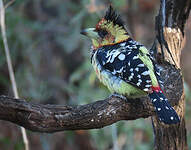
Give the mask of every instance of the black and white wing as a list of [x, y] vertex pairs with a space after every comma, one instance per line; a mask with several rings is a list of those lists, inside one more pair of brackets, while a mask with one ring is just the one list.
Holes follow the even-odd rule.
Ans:
[[150, 74], [149, 70], [145, 64], [143, 62], [138, 56], [139, 52], [139, 47], [143, 45], [130, 46], [122, 43], [121, 44], [121, 45], [110, 46], [106, 46], [100, 49], [98, 49], [97, 54], [97, 59], [101, 66], [105, 69], [109, 71], [115, 76], [119, 77], [120, 78], [126, 82], [137, 87], [142, 90], [147, 91], [149, 91], [150, 87], [152, 86]]

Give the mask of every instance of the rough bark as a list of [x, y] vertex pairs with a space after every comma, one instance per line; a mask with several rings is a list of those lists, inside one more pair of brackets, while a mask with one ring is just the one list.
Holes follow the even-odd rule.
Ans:
[[10, 98], [6, 96], [0, 96], [0, 119], [10, 121], [17, 124], [22, 126], [30, 130], [40, 132], [52, 132], [68, 130], [89, 129], [101, 128], [116, 122], [120, 120], [132, 120], [140, 118], [146, 118], [150, 116], [155, 114], [152, 104], [146, 98], [142, 100], [137, 100], [132, 103], [131, 100], [125, 100], [118, 97], [112, 96], [104, 100], [94, 102], [94, 103], [84, 105], [72, 106], [50, 105], [45, 105], [30, 103], [23, 100], [18, 99]]
[[[191, 0], [161, 0], [160, 11], [159, 9], [159, 14], [156, 18], [156, 23], [157, 39], [158, 43], [155, 45], [158, 50], [156, 57], [158, 58], [158, 62], [162, 66], [166, 66], [166, 61], [173, 65], [179, 70], [180, 66], [180, 59], [181, 51], [185, 42], [184, 41], [184, 29], [185, 23], [189, 15], [190, 10], [191, 6]], [[182, 82], [178, 87], [173, 82], [168, 85], [166, 91], [170, 90], [175, 87], [180, 95], [178, 101], [173, 100], [174, 95], [172, 94], [169, 99], [175, 103], [176, 103], [175, 109], [181, 118], [180, 124], [175, 125], [171, 126], [167, 126], [158, 122], [157, 117], [152, 117], [153, 123], [153, 127], [155, 138], [155, 143], [154, 150], [184, 150], [188, 149], [187, 142], [185, 122], [185, 97], [183, 87], [183, 79], [181, 73], [176, 78], [181, 78]], [[163, 71], [163, 76], [166, 76], [164, 84], [169, 78], [168, 74]]]

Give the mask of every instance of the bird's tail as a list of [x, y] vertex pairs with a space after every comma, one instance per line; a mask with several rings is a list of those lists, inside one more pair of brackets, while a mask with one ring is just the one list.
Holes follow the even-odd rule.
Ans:
[[164, 95], [162, 91], [163, 90], [156, 90], [158, 91], [153, 91], [149, 96], [152, 102], [155, 107], [156, 112], [158, 117], [160, 121], [165, 123], [166, 124], [175, 124], [181, 121], [180, 120], [180, 119], [176, 112], [173, 108], [169, 103], [167, 98]]

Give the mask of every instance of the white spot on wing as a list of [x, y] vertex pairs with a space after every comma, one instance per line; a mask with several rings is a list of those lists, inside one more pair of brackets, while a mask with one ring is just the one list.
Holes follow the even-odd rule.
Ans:
[[121, 73], [123, 70], [123, 66], [120, 70], [119, 70], [115, 72]]
[[141, 83], [143, 81], [141, 79], [137, 79], [139, 80], [137, 81]]
[[162, 110], [160, 109], [162, 108], [157, 108], [158, 111]]
[[112, 54], [110, 61], [108, 62], [113, 63], [114, 60], [116, 56], [113, 56]]
[[130, 66], [130, 60], [128, 63], [128, 66]]
[[115, 75], [116, 74], [116, 70], [112, 70], [114, 71], [111, 73]]
[[134, 76], [129, 76], [128, 80], [131, 81], [131, 80], [133, 77]]
[[175, 119], [173, 118], [175, 117], [170, 117], [171, 120]]
[[106, 64], [105, 61], [102, 61], [102, 64], [105, 65]]
[[160, 76], [160, 72], [157, 72], [156, 70], [156, 74]]
[[124, 43], [121, 43], [120, 46], [125, 46], [126, 45], [125, 41]]
[[132, 47], [128, 45], [125, 47], [129, 50], [133, 49], [132, 48]]
[[[114, 59], [120, 54], [120, 51], [119, 51], [115, 49], [115, 50], [110, 51], [107, 53], [106, 58], [108, 58], [107, 62], [106, 63], [108, 63], [108, 62], [113, 63]], [[108, 57], [109, 57], [109, 58]]]
[[145, 76], [150, 74], [149, 70], [148, 71], [144, 71], [143, 73], [140, 73]]
[[148, 88], [146, 88], [142, 90], [146, 91], [150, 91], [149, 90]]
[[153, 103], [154, 102], [158, 99], [153, 99]]
[[144, 67], [144, 64], [139, 64], [136, 66], [140, 67]]
[[134, 69], [138, 72], [139, 70], [138, 66], [137, 68]]
[[125, 55], [121, 53], [118, 57], [120, 60], [124, 60], [125, 59]]
[[146, 83], [150, 83], [152, 81], [150, 80], [146, 80]]
[[133, 80], [134, 73], [131, 73], [131, 74], [128, 79], [130, 81], [132, 78]]
[[151, 87], [153, 85], [145, 85], [145, 87]]
[[133, 59], [133, 60], [138, 59], [138, 56], [134, 56]]

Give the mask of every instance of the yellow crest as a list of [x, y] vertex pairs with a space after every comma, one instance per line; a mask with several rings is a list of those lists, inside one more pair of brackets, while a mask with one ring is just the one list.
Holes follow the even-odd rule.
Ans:
[[110, 6], [105, 15], [104, 18], [103, 18], [97, 23], [96, 28], [90, 28], [85, 30], [81, 33], [91, 38], [94, 48], [96, 49], [103, 46], [108, 45], [113, 45], [124, 41], [128, 39], [129, 37], [129, 35], [124, 26], [124, 24], [120, 16], [115, 12], [111, 6]]

